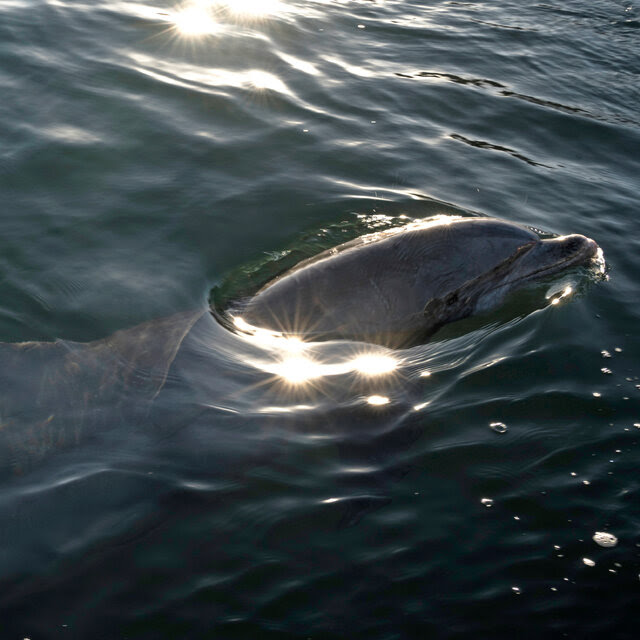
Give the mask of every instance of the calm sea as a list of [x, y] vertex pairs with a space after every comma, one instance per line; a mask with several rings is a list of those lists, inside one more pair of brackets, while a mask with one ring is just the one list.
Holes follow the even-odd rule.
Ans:
[[[640, 307], [640, 224], [640, 11], [631, 0], [574, 0], [478, 2], [387, 0], [158, 1], [4, 0], [0, 1], [0, 342], [60, 341], [0, 359], [0, 638], [258, 639], [555, 638], [618, 640], [637, 637], [640, 594]], [[342, 342], [322, 345], [312, 355], [249, 343], [205, 315], [169, 370], [163, 369], [164, 332], [187, 320], [175, 313], [206, 308], [210, 298], [239, 295], [282, 265], [367, 231], [441, 214], [496, 216], [552, 233], [582, 233], [597, 240], [605, 254], [608, 278], [557, 282], [574, 291], [555, 304], [534, 304], [524, 295], [496, 314], [445, 329], [426, 345], [391, 351]], [[145, 322], [174, 317], [111, 339], [119, 354], [81, 345]], [[164, 384], [148, 410], [145, 384], [157, 376]], [[613, 534], [609, 547], [593, 541], [597, 533]], [[73, 367], [65, 353], [81, 354]], [[283, 352], [294, 368], [282, 370]]]

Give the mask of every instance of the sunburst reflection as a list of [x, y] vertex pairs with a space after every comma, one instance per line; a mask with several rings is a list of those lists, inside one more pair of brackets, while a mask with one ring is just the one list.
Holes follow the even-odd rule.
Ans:
[[179, 6], [170, 14], [175, 30], [181, 35], [186, 37], [193, 38], [214, 34], [220, 30], [220, 26], [215, 16], [213, 3], [200, 0], [192, 0]]
[[252, 359], [248, 363], [265, 372], [270, 373], [290, 384], [298, 386], [320, 378], [342, 375], [351, 373], [368, 377], [376, 377], [394, 374], [400, 364], [400, 360], [374, 347], [354, 353], [345, 354], [341, 357], [319, 359], [317, 352], [319, 348], [318, 343], [306, 343], [297, 337], [252, 326], [237, 315], [233, 320], [235, 326], [247, 340], [259, 346], [268, 359]]
[[226, 15], [241, 21], [260, 20], [281, 13], [285, 10], [285, 5], [278, 0], [185, 0], [170, 13], [170, 19], [176, 32], [180, 35], [189, 38], [196, 38], [217, 33], [222, 29], [222, 21]]
[[382, 406], [387, 404], [391, 401], [387, 396], [375, 395], [371, 395], [366, 399], [368, 404], [375, 406]]

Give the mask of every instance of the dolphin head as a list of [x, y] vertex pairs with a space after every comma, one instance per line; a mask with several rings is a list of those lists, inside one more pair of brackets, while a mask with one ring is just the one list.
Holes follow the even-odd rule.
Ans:
[[573, 234], [547, 239], [534, 239], [518, 247], [506, 258], [490, 269], [468, 280], [461, 286], [447, 292], [443, 295], [428, 301], [424, 308], [424, 316], [431, 334], [445, 324], [468, 317], [472, 314], [491, 310], [500, 304], [509, 293], [571, 267], [587, 264], [596, 257], [599, 251], [598, 245], [588, 237], [578, 234]]

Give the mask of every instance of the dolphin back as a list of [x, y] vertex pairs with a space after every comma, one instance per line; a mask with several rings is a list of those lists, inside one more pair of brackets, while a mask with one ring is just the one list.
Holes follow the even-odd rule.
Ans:
[[120, 331], [104, 339], [88, 343], [65, 341], [50, 342], [0, 343], [0, 384], [3, 390], [0, 400], [0, 474], [22, 474], [53, 452], [78, 444], [112, 427], [137, 423], [144, 418], [154, 400], [165, 384], [169, 370], [185, 337], [203, 313], [199, 311], [180, 314]]
[[535, 233], [521, 226], [493, 219], [472, 218], [449, 220], [427, 224], [423, 227], [392, 230], [346, 243], [302, 263], [265, 286], [237, 312], [243, 320], [253, 326], [320, 339], [333, 338], [359, 339], [396, 346], [421, 340], [438, 328], [422, 313], [430, 300], [439, 298], [500, 264], [521, 246], [539, 240]]

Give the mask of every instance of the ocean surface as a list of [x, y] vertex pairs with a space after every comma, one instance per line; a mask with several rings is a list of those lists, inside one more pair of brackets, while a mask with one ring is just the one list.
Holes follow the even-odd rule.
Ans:
[[[2, 0], [0, 12], [0, 342], [45, 342], [27, 347], [0, 345], [0, 639], [190, 639], [635, 639], [640, 597], [640, 216], [640, 7], [630, 0], [575, 0], [478, 2], [386, 0], [163, 1]], [[426, 344], [394, 350], [343, 340], [289, 351], [277, 342], [256, 343], [218, 323], [205, 309], [249, 294], [284, 267], [358, 235], [440, 215], [494, 216], [552, 234], [581, 233], [599, 242], [607, 270], [597, 278], [576, 274], [510, 300], [502, 310], [444, 328]], [[177, 355], [169, 348], [183, 327], [188, 334]]]

